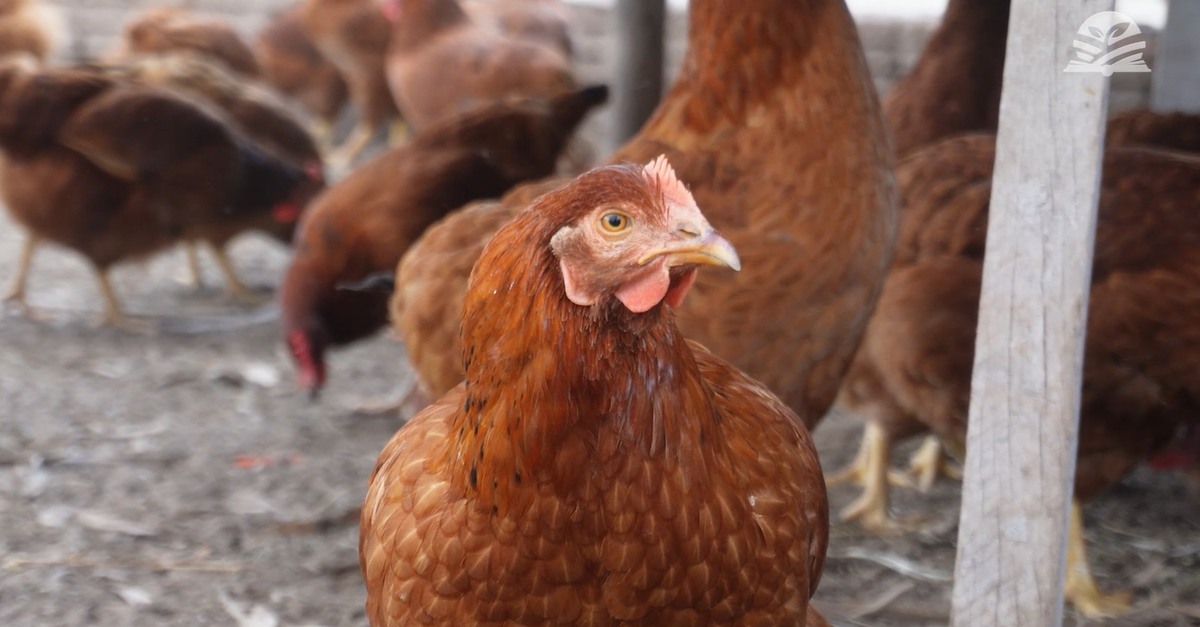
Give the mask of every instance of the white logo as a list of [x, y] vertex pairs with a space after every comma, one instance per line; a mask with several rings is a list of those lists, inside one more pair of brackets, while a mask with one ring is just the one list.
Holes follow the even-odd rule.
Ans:
[[1120, 72], [1151, 72], [1142, 57], [1147, 45], [1146, 38], [1136, 23], [1127, 15], [1112, 11], [1095, 13], [1081, 25], [1073, 42], [1072, 57], [1064, 72], [1096, 72], [1108, 76]]

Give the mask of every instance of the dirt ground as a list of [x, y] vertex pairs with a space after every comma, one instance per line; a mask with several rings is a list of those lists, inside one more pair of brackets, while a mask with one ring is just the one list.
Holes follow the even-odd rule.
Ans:
[[[356, 549], [356, 514], [374, 458], [399, 420], [355, 415], [355, 406], [389, 398], [410, 379], [402, 346], [384, 336], [333, 355], [331, 389], [316, 403], [295, 392], [268, 295], [287, 258], [283, 247], [251, 236], [234, 245], [233, 258], [251, 284], [262, 288], [261, 303], [246, 305], [225, 296], [213, 265], [206, 265], [207, 286], [199, 291], [183, 284], [183, 255], [174, 250], [145, 265], [121, 266], [114, 280], [128, 311], [163, 326], [157, 335], [133, 334], [95, 327], [100, 302], [89, 272], [75, 254], [47, 247], [35, 259], [30, 291], [34, 319], [8, 307], [0, 319], [0, 626], [233, 625], [263, 627], [282, 625], [365, 625]], [[1142, 471], [1088, 509], [1089, 538], [1102, 587], [1133, 589], [1136, 610], [1110, 625], [1200, 625], [1200, 500], [1179, 476]], [[926, 530], [907, 536], [879, 538], [836, 523], [818, 603], [837, 625], [941, 625], [947, 622], [957, 514], [957, 484], [943, 481], [928, 495], [897, 491], [894, 505], [901, 516], [922, 516]], [[857, 425], [849, 417], [833, 417], [817, 432], [827, 469], [846, 464], [856, 447]], [[0, 219], [0, 283], [13, 276], [21, 233], [6, 217]], [[853, 498], [852, 488], [831, 491], [835, 511]], [[1068, 625], [1082, 624], [1068, 611]]]

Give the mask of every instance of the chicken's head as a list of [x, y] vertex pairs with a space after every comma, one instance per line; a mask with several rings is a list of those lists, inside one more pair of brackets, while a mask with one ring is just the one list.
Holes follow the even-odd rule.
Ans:
[[[577, 194], [572, 197], [592, 204], [575, 207], [582, 217], [559, 229], [552, 237], [551, 247], [559, 262], [567, 298], [576, 305], [591, 306], [603, 302], [611, 294], [633, 313], [645, 312], [662, 302], [677, 308], [694, 281], [697, 265], [718, 265], [740, 270], [740, 262], [734, 247], [710, 225], [698, 208], [691, 194], [677, 177], [663, 155], [630, 176], [629, 170], [599, 169], [576, 180], [583, 187], [596, 187], [593, 193]], [[629, 185], [606, 181], [604, 176], [628, 179]]]

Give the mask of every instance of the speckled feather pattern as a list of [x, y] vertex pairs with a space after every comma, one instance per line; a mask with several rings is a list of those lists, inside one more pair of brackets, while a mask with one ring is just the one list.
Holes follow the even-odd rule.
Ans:
[[[749, 625], [805, 624], [809, 599], [819, 580], [828, 536], [827, 503], [818, 459], [810, 437], [793, 412], [763, 386], [679, 334], [672, 310], [661, 304], [642, 314], [632, 314], [612, 298], [586, 308], [568, 302], [550, 239], [566, 221], [554, 217], [623, 197], [606, 191], [605, 170], [594, 188], [559, 188], [505, 226], [487, 246], [473, 272], [463, 315], [463, 360], [468, 379], [410, 421], [383, 450], [363, 508], [360, 550], [368, 593], [367, 614], [374, 625], [428, 624]], [[625, 183], [645, 180], [638, 169], [629, 168]], [[663, 202], [661, 191], [644, 195], [641, 202]]]

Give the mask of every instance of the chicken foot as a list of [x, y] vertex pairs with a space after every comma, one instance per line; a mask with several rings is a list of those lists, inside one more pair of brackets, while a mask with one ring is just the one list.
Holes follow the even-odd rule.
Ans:
[[839, 517], [843, 521], [858, 520], [863, 528], [879, 533], [903, 530], [903, 526], [893, 519], [888, 511], [889, 501], [888, 489], [891, 484], [898, 484], [902, 481], [900, 473], [889, 470], [891, 441], [881, 426], [869, 420], [864, 427], [862, 444], [855, 458], [847, 468], [827, 478], [826, 482], [829, 486], [853, 482], [863, 486], [862, 495], [842, 510]]
[[142, 334], [152, 333], [155, 329], [154, 325], [146, 321], [130, 318], [123, 312], [110, 281], [107, 268], [95, 268], [94, 269], [98, 288], [103, 301], [104, 313], [100, 326], [108, 326], [131, 333]]
[[350, 134], [334, 151], [328, 159], [329, 167], [336, 172], [347, 169], [371, 141], [375, 134], [375, 130], [368, 125], [361, 123], [354, 128]]
[[893, 484], [901, 487], [914, 488], [923, 493], [928, 492], [938, 476], [945, 476], [955, 480], [962, 480], [962, 470], [948, 459], [940, 439], [936, 436], [931, 435], [926, 437], [920, 446], [910, 458], [907, 473], [899, 473], [897, 477], [889, 473], [889, 479]]
[[40, 242], [40, 238], [30, 232], [26, 238], [23, 244], [18, 262], [18, 266], [11, 285], [2, 299], [7, 302], [14, 302], [26, 311], [28, 307], [25, 297], [27, 279], [35, 251]]
[[224, 248], [210, 243], [214, 258], [225, 282], [227, 290], [232, 297], [245, 301], [255, 301], [254, 292], [238, 276], [235, 269]]
[[1078, 501], [1073, 501], [1070, 513], [1068, 532], [1065, 596], [1067, 601], [1071, 602], [1079, 613], [1090, 619], [1113, 618], [1130, 610], [1130, 592], [1124, 591], [1106, 595], [1100, 592], [1092, 575], [1088, 561], [1084, 533], [1081, 507]]

